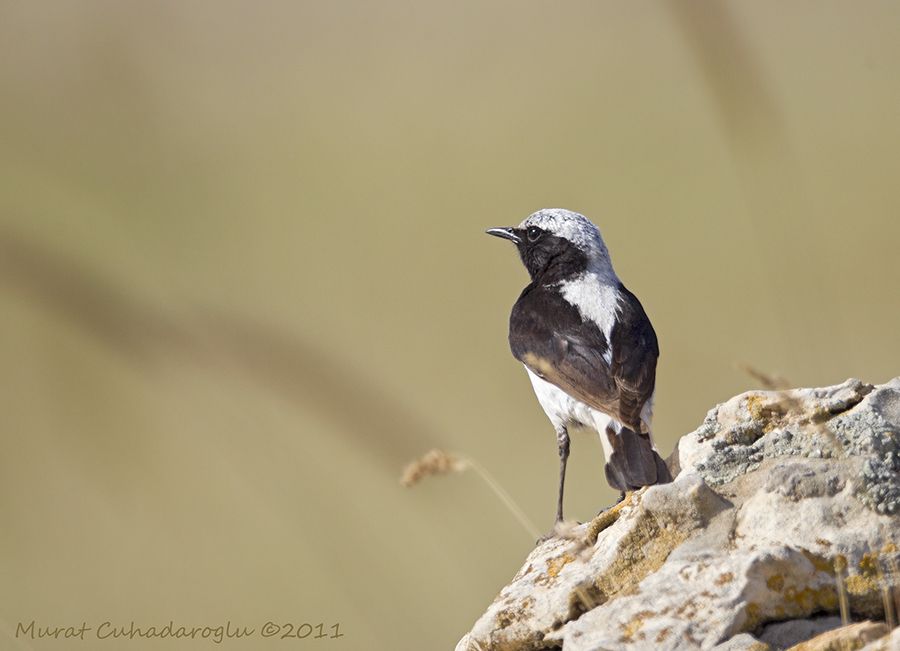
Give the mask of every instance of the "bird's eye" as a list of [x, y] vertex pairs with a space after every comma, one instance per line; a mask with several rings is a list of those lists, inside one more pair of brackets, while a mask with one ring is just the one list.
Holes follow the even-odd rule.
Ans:
[[533, 226], [527, 228], [527, 231], [526, 231], [529, 242], [536, 242], [540, 238], [542, 234], [542, 230], [540, 228]]

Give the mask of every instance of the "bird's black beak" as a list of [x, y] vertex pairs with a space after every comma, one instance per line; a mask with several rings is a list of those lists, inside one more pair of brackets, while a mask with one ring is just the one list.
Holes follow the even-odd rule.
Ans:
[[487, 234], [510, 240], [511, 241], [517, 244], [521, 243], [522, 239], [517, 232], [517, 229], [510, 227], [503, 227], [499, 228], [491, 228], [486, 230]]

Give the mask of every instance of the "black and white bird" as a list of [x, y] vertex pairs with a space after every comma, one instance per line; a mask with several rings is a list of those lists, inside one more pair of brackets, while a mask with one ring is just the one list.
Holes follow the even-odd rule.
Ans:
[[609, 485], [623, 492], [673, 480], [650, 435], [657, 360], [659, 352], [656, 334], [640, 302], [620, 281], [613, 268], [608, 251], [597, 227], [582, 215], [565, 209], [544, 209], [530, 215], [518, 227], [490, 228], [486, 233], [513, 241], [532, 280], [524, 289], [512, 309], [509, 327], [509, 341], [513, 356], [525, 366], [539, 402], [556, 431], [560, 463], [556, 522], [563, 520], [563, 495], [571, 425], [593, 428], [599, 433], [606, 459], [605, 472]]

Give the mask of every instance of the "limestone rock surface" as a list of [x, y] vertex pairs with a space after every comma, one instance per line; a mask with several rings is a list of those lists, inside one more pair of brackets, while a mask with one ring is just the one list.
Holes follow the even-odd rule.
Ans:
[[821, 634], [813, 638], [792, 647], [787, 651], [857, 651], [865, 647], [867, 643], [881, 640], [890, 632], [885, 623], [866, 621], [847, 625]]
[[716, 649], [720, 651], [783, 649], [836, 627], [840, 595], [844, 594], [854, 620], [884, 621], [884, 590], [899, 590], [900, 540], [900, 382], [900, 378], [876, 387], [854, 379], [828, 388], [747, 392], [713, 408], [698, 429], [682, 438], [668, 463], [677, 474], [673, 483], [641, 489], [590, 522], [568, 528], [561, 536], [538, 545], [457, 647], [457, 651]]

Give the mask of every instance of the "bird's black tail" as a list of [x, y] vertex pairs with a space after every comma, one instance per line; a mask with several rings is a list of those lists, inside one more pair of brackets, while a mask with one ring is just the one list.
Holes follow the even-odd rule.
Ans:
[[606, 435], [611, 444], [613, 450], [605, 466], [606, 479], [612, 487], [622, 491], [631, 491], [645, 486], [672, 482], [672, 477], [664, 461], [653, 447], [649, 434], [636, 432], [624, 426], [618, 432], [610, 426], [606, 428]]

